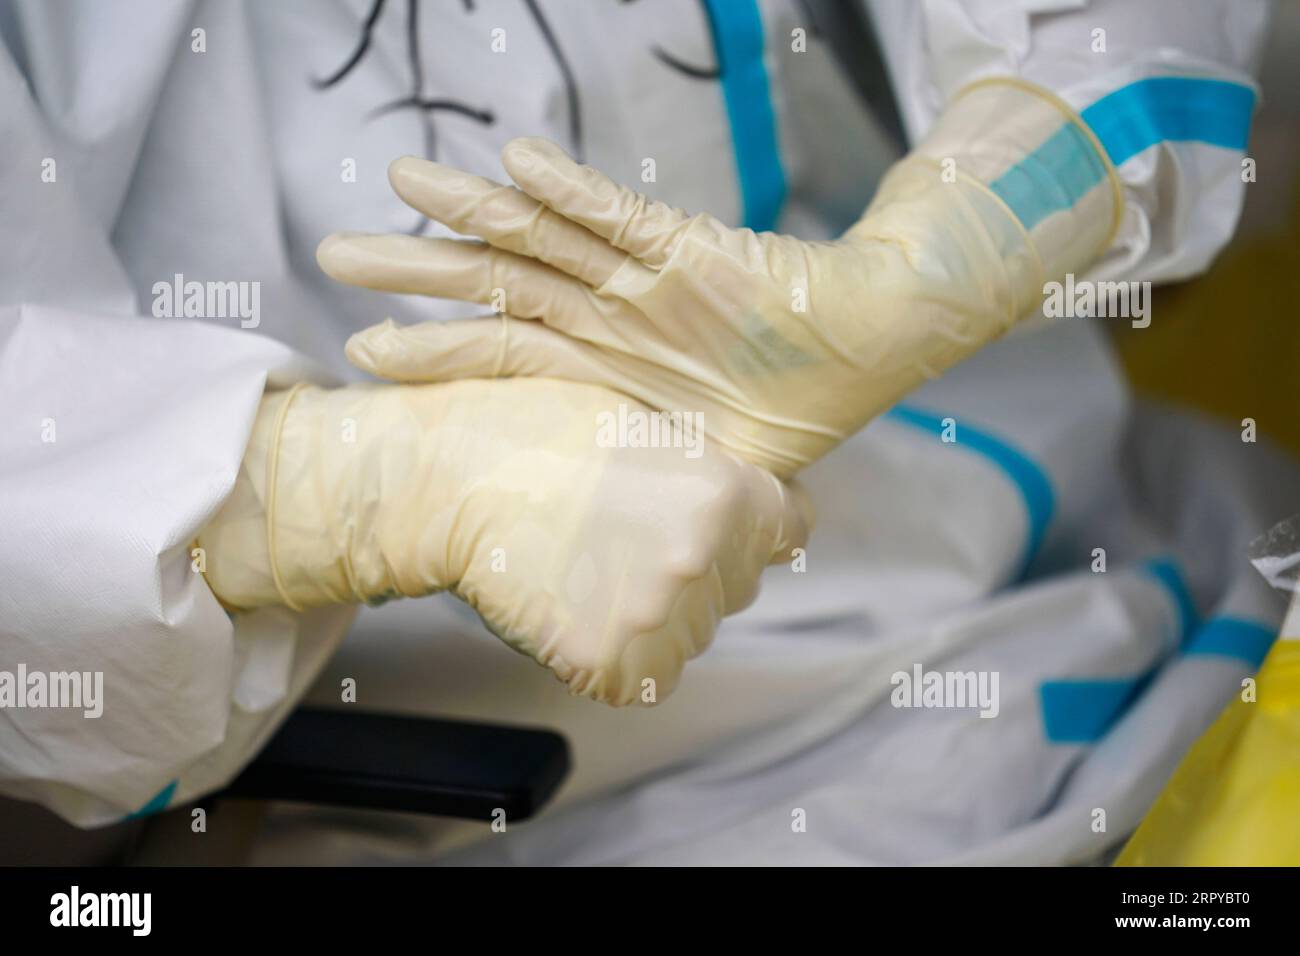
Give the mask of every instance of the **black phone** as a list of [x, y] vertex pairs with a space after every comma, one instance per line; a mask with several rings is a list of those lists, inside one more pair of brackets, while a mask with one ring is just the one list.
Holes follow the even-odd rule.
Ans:
[[571, 763], [566, 739], [547, 730], [406, 716], [304, 708], [293, 713], [264, 749], [221, 796], [402, 811], [490, 821], [503, 815], [511, 822], [528, 818], [547, 802], [567, 774]]

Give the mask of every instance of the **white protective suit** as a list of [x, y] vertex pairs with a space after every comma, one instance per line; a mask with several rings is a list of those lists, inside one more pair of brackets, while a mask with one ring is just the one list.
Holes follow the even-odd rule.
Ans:
[[[273, 815], [259, 861], [780, 862], [1065, 862], [1097, 858], [1131, 831], [1181, 755], [1261, 659], [1280, 622], [1281, 602], [1248, 565], [1245, 545], [1293, 505], [1297, 471], [1265, 446], [1171, 412], [1134, 406], [1106, 345], [1103, 318], [1034, 323], [928, 385], [802, 475], [819, 511], [804, 570], [770, 568], [757, 604], [731, 621], [659, 708], [616, 711], [566, 696], [550, 675], [489, 637], [469, 610], [448, 599], [398, 602], [356, 615], [348, 608], [226, 616], [191, 563], [189, 543], [230, 492], [263, 388], [350, 374], [341, 353], [347, 335], [388, 315], [404, 323], [473, 313], [460, 305], [346, 289], [320, 276], [311, 253], [332, 230], [437, 232], [391, 195], [384, 174], [390, 158], [416, 153], [502, 180], [499, 148], [515, 135], [547, 135], [610, 175], [687, 210], [705, 210], [730, 223], [826, 238], [854, 221], [897, 151], [854, 92], [805, 6], [783, 0], [647, 0], [627, 5], [330, 3], [18, 3], [0, 5], [0, 224], [7, 254], [0, 258], [0, 668], [103, 670], [107, 701], [97, 721], [66, 710], [0, 710], [0, 793], [39, 801], [86, 826], [182, 804], [230, 779], [301, 699], [337, 704], [341, 679], [355, 678], [362, 707], [552, 726], [570, 737], [576, 769], [551, 812], [499, 835], [475, 825], [409, 819], [374, 829], [344, 813], [284, 809]], [[1016, 74], [1056, 92], [1094, 127], [1122, 177], [1127, 211], [1116, 241], [1090, 277], [1169, 281], [1201, 272], [1232, 233], [1245, 191], [1239, 170], [1256, 93], [1250, 76], [1268, 12], [1254, 1], [879, 2], [868, 5], [909, 137], [917, 138], [956, 91], [981, 76]], [[891, 675], [915, 667], [999, 674], [998, 712], [890, 707]], [[174, 281], [259, 283], [259, 307], [234, 316], [172, 317], [159, 298]]]

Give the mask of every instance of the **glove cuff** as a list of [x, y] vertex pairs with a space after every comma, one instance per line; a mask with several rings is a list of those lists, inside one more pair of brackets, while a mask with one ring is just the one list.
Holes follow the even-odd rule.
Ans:
[[284, 603], [283, 595], [277, 588], [268, 537], [268, 462], [278, 443], [278, 433], [288, 392], [272, 392], [264, 395], [258, 409], [234, 486], [221, 508], [196, 536], [195, 543], [204, 553], [204, 577], [216, 598], [229, 613]]
[[962, 180], [985, 187], [1027, 235], [1029, 245], [1042, 265], [1044, 282], [1086, 270], [1114, 240], [1123, 214], [1123, 192], [1117, 172], [1097, 137], [1073, 108], [1051, 92], [1020, 79], [1007, 77], [981, 80], [961, 90], [910, 157], [926, 160], [948, 174], [947, 181]]
[[279, 400], [267, 458], [266, 485], [266, 537], [272, 578], [281, 603], [294, 610], [326, 605], [373, 601], [399, 593], [375, 536], [374, 522], [380, 495], [365, 488], [366, 461], [376, 453], [371, 443], [360, 439], [369, 405], [379, 393], [357, 388], [328, 389], [297, 385]]
[[302, 382], [293, 386], [286, 395], [278, 399], [267, 457], [266, 502], [266, 534], [271, 576], [276, 590], [283, 604], [293, 610], [301, 612], [304, 607], [287, 589], [277, 561], [277, 528], [281, 451], [285, 425], [290, 407], [299, 392], [306, 387]]

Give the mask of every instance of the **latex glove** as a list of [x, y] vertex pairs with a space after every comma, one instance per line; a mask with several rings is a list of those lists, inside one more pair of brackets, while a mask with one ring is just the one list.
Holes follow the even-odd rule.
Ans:
[[[1119, 214], [1118, 182], [1093, 135], [1069, 108], [1044, 92], [1010, 82], [977, 84], [957, 99], [923, 145], [889, 172], [864, 217], [837, 242], [806, 242], [784, 235], [729, 228], [707, 214], [691, 216], [623, 188], [542, 139], [517, 139], [504, 147], [503, 162], [518, 189], [422, 160], [401, 158], [389, 169], [392, 186], [410, 206], [479, 242], [400, 236], [333, 235], [316, 253], [322, 269], [338, 280], [372, 288], [488, 303], [511, 317], [397, 327], [389, 321], [353, 337], [347, 349], [352, 362], [380, 376], [405, 381], [508, 375], [548, 376], [608, 384], [659, 409], [702, 412], [708, 435], [741, 456], [785, 477], [819, 457], [912, 389], [1000, 335], [1040, 302], [1045, 278], [1085, 266], [1108, 244]], [[1036, 225], [1031, 236], [1006, 202], [1032, 208], [1028, 199], [1070, 194], [1076, 169], [1035, 148], [1061, 129], [1078, 162], [1101, 164], [1102, 185]]]
[[643, 680], [654, 680], [654, 699], [671, 693], [684, 662], [708, 647], [720, 618], [752, 602], [762, 568], [804, 542], [810, 517], [803, 494], [713, 445], [691, 458], [683, 448], [599, 447], [599, 415], [645, 409], [603, 389], [581, 384], [522, 379], [502, 382], [470, 381], [428, 386], [355, 386], [331, 391], [310, 387], [267, 395], [262, 404], [235, 491], [196, 543], [207, 552], [207, 580], [217, 596], [234, 609], [282, 603], [292, 608], [423, 595], [448, 588], [477, 610], [492, 633], [552, 669], [574, 692], [619, 705], [643, 699]]

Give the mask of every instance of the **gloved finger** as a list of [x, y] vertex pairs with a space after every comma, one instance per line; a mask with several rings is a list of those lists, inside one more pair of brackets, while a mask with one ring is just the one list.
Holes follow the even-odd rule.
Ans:
[[620, 663], [620, 693], [608, 701], [618, 706], [637, 703], [660, 703], [673, 693], [688, 661], [702, 654], [713, 642], [726, 603], [717, 574], [707, 574], [682, 585], [664, 627], [635, 637], [624, 649]]
[[504, 147], [502, 157], [506, 170], [523, 191], [564, 217], [582, 226], [655, 269], [665, 264], [678, 238], [692, 220], [686, 213], [619, 185], [595, 169], [577, 164], [556, 145], [542, 138], [526, 137], [513, 140]]
[[806, 546], [814, 519], [811, 500], [802, 486], [793, 481], [783, 482], [766, 470], [737, 460], [744, 468], [744, 480], [749, 492], [726, 522], [727, 533], [740, 536], [739, 543], [725, 550], [731, 557], [718, 565], [725, 597], [724, 608], [726, 614], [735, 613], [750, 605], [759, 593], [761, 567], [795, 561], [798, 556], [796, 550]]
[[478, 237], [496, 247], [546, 263], [596, 288], [605, 283], [624, 261], [625, 255], [584, 227], [552, 211], [518, 189], [444, 165], [409, 156], [397, 159], [389, 166], [389, 180], [396, 194], [411, 207], [463, 235]]
[[593, 308], [592, 290], [571, 276], [533, 259], [507, 252], [479, 242], [427, 237], [339, 233], [326, 237], [317, 248], [316, 259], [323, 271], [337, 281], [383, 291], [420, 294], [483, 304], [519, 316], [546, 320], [564, 330], [583, 323], [584, 312]]
[[805, 487], [796, 479], [781, 480], [770, 476], [777, 486], [780, 497], [780, 508], [781, 522], [775, 538], [769, 563], [774, 565], [793, 560], [795, 549], [805, 549], [815, 521], [815, 507]]
[[608, 383], [613, 371], [599, 349], [534, 322], [503, 316], [441, 322], [428, 322], [402, 327], [390, 319], [351, 336], [345, 348], [346, 357], [357, 367], [376, 376], [398, 382], [421, 382], [517, 376], [548, 377], [590, 383]]

